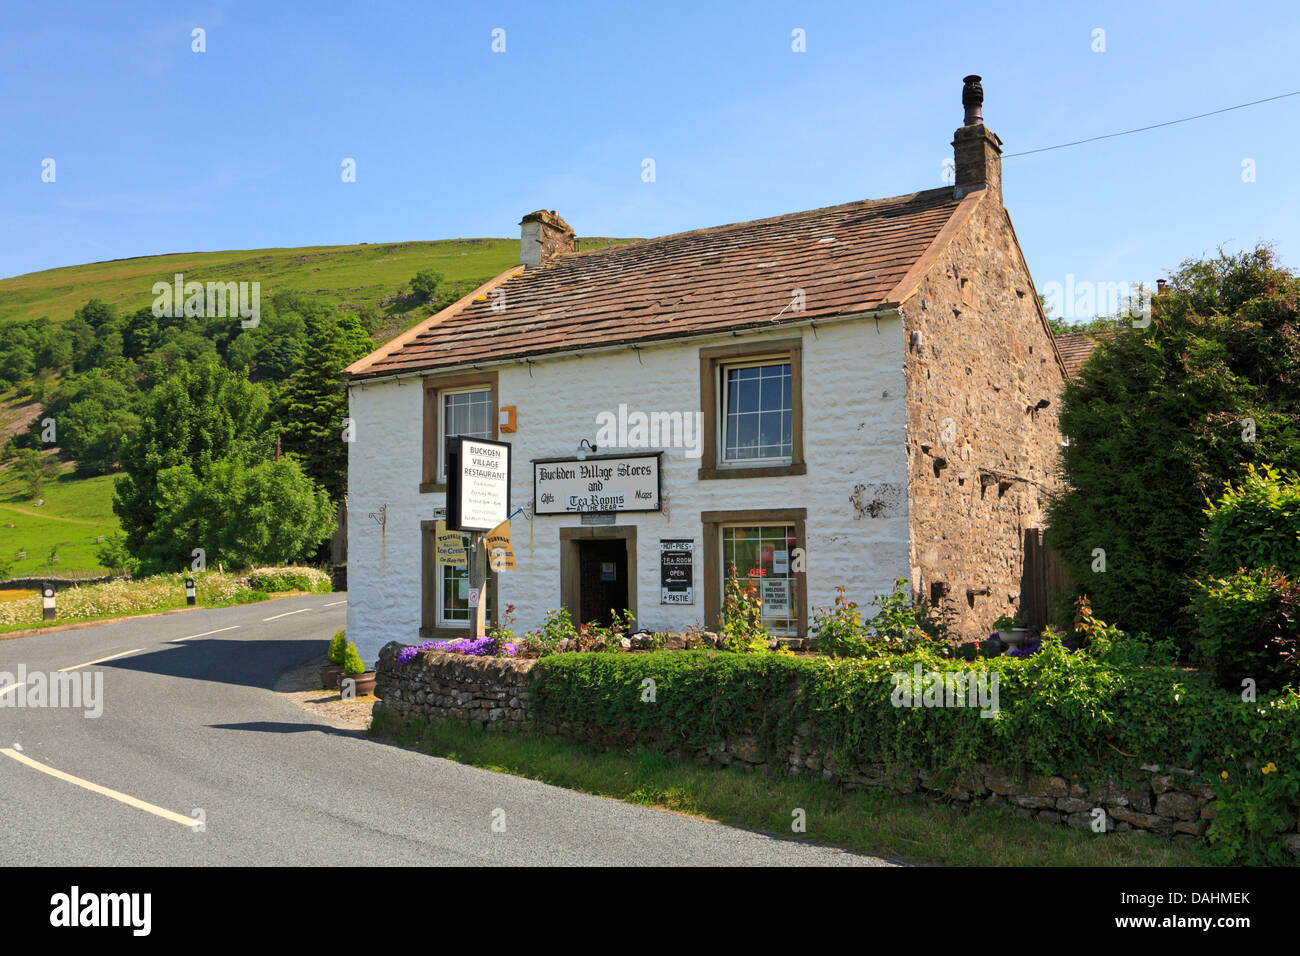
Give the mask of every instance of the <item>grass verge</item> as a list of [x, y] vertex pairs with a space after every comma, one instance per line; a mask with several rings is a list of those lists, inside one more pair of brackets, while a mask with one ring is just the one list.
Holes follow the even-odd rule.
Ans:
[[[371, 724], [369, 735], [461, 763], [654, 808], [691, 814], [728, 824], [830, 845], [913, 864], [1028, 866], [1192, 866], [1201, 862], [1194, 848], [1133, 831], [1100, 835], [1018, 818], [1006, 809], [993, 807], [953, 808], [928, 798], [877, 791], [846, 791], [814, 779], [770, 776], [759, 772], [707, 767], [672, 760], [662, 752], [643, 749], [607, 753], [579, 743], [532, 734], [492, 731], [451, 721], [437, 723], [396, 717], [380, 711]], [[806, 812], [806, 833], [791, 834], [792, 814], [797, 807]]]

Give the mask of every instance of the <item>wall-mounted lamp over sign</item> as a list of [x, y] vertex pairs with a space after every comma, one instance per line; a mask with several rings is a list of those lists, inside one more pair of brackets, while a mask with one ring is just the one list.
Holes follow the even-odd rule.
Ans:
[[184, 582], [186, 597], [186, 602], [188, 606], [194, 606], [196, 603], [196, 595], [195, 582], [193, 578], [187, 577]]
[[575, 454], [576, 458], [580, 461], [585, 461], [589, 454], [593, 455], [597, 453], [597, 446], [593, 445], [588, 440], [584, 439], [580, 441]]
[[49, 583], [42, 586], [43, 620], [54, 620], [56, 615], [56, 607], [55, 590]]

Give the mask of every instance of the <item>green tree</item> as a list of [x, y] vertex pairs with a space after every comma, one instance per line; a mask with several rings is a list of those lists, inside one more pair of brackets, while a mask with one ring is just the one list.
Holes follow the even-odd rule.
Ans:
[[1186, 651], [1195, 624], [1187, 611], [1192, 595], [1191, 577], [1199, 566], [1206, 501], [1228, 482], [1239, 483], [1248, 465], [1269, 463], [1294, 470], [1300, 463], [1300, 357], [1300, 280], [1278, 264], [1270, 248], [1262, 245], [1249, 252], [1184, 263], [1170, 281], [1166, 294], [1154, 298], [1152, 325], [1102, 339], [1077, 381], [1066, 383], [1060, 424], [1069, 441], [1062, 454], [1068, 489], [1050, 508], [1048, 537], [1080, 591], [1090, 596], [1096, 615], [1130, 630], [1175, 635]]
[[341, 370], [369, 352], [372, 344], [353, 313], [338, 314], [318, 307], [308, 314], [302, 362], [283, 390], [277, 410], [284, 449], [300, 454], [307, 472], [324, 487], [332, 499], [338, 500], [347, 488], [347, 447], [342, 439], [345, 419], [348, 415], [347, 393], [340, 376]]
[[30, 497], [34, 500], [40, 498], [44, 485], [58, 475], [58, 465], [53, 456], [34, 449], [23, 449], [18, 452], [14, 466], [21, 480], [27, 489]]
[[[148, 550], [151, 529], [162, 517], [159, 483], [160, 472], [185, 464], [199, 481], [206, 478], [216, 462], [224, 458], [248, 462], [257, 460], [269, 447], [266, 429], [267, 398], [264, 390], [236, 373], [222, 369], [213, 359], [191, 365], [183, 362], [150, 392], [137, 425], [125, 438], [119, 459], [124, 473], [117, 481], [113, 506], [127, 537], [127, 548], [142, 561], [176, 562], [175, 555]], [[189, 547], [202, 547], [196, 542]]]
[[209, 562], [218, 560], [237, 567], [284, 563], [308, 559], [334, 528], [334, 508], [325, 491], [310, 479], [292, 456], [286, 456], [277, 461], [248, 462], [234, 457], [218, 460], [201, 479], [187, 462], [161, 471], [157, 479], [159, 516], [147, 533], [139, 553], [147, 570], [160, 570], [187, 562], [194, 547], [204, 548]]
[[115, 573], [134, 573], [137, 565], [126, 546], [126, 536], [120, 532], [113, 532], [106, 537], [96, 550], [96, 559], [101, 566]]
[[64, 381], [49, 390], [42, 413], [29, 426], [30, 445], [39, 442], [44, 420], [52, 417], [56, 423], [60, 457], [76, 462], [78, 475], [106, 474], [114, 468], [123, 439], [137, 421], [135, 411], [141, 396], [128, 376], [126, 385], [117, 374], [117, 368], [91, 370]]
[[420, 270], [410, 281], [410, 286], [414, 294], [420, 302], [427, 302], [433, 300], [437, 293], [438, 288], [444, 278], [442, 274], [432, 270]]

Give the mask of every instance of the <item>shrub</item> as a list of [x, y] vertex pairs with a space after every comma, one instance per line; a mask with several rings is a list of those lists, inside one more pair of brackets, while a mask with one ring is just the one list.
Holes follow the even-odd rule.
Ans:
[[1272, 688], [1300, 681], [1297, 653], [1300, 646], [1300, 582], [1288, 578], [1275, 568], [1239, 571], [1226, 577], [1197, 582], [1193, 606], [1198, 617], [1199, 636], [1195, 643], [1195, 652], [1199, 661], [1224, 689], [1240, 689], [1242, 678], [1253, 678], [1261, 687]]
[[636, 624], [631, 611], [625, 608], [622, 612], [611, 611], [611, 624], [607, 625], [597, 622], [584, 623], [578, 627], [576, 641], [578, 650], [582, 652], [603, 651], [616, 652], [621, 650], [621, 639], [629, 633]]
[[724, 601], [721, 611], [718, 632], [723, 649], [734, 652], [747, 653], [767, 650], [771, 637], [761, 619], [762, 602], [758, 595], [757, 589], [747, 582], [742, 585], [736, 577], [736, 570], [733, 564], [729, 569]]
[[913, 603], [906, 579], [898, 579], [891, 594], [874, 596], [872, 602], [877, 611], [872, 617], [864, 619], [856, 603], [847, 600], [844, 588], [838, 586], [834, 607], [821, 610], [814, 616], [810, 631], [817, 638], [819, 652], [836, 657], [865, 657], [888, 653], [898, 653], [928, 646], [946, 649], [952, 614], [951, 609], [941, 610], [929, 605]]
[[348, 642], [346, 640], [344, 629], [339, 629], [330, 641], [327, 653], [328, 659], [332, 665], [341, 665], [345, 663]]
[[[967, 664], [944, 657], [933, 647], [857, 660], [676, 651], [629, 655], [556, 655], [540, 661], [529, 673], [535, 719], [543, 725], [567, 724], [577, 737], [619, 745], [644, 745], [691, 752], [710, 749], [742, 730], [755, 736], [757, 749], [774, 773], [785, 770], [788, 746], [797, 731], [807, 745], [829, 755], [842, 774], [869, 767], [931, 774], [937, 780], [954, 780], [976, 763], [1007, 767], [1018, 779], [1061, 774], [1088, 786], [1124, 779], [1144, 764], [1193, 768], [1215, 788], [1223, 807], [1211, 831], [1214, 855], [1222, 861], [1259, 862], [1279, 858], [1275, 830], [1300, 792], [1300, 693], [1290, 689], [1254, 704], [1218, 690], [1201, 676], [1176, 669], [1111, 663], [1047, 640], [1036, 655], [1019, 659], [996, 659], [999, 691], [997, 715], [981, 719], [978, 708], [952, 707], [918, 708], [893, 706], [895, 674], [913, 669], [978, 672], [992, 666], [989, 661]], [[654, 681], [656, 704], [647, 707], [640, 691], [646, 678]]]
[[[1244, 475], [1245, 463], [1270, 463], [1279, 468], [1300, 469], [1295, 412], [1300, 406], [1300, 350], [1295, 347], [1300, 280], [1281, 265], [1269, 247], [1183, 263], [1162, 295], [1150, 299], [1154, 312], [1150, 326], [1103, 338], [1078, 375], [1064, 385], [1059, 422], [1070, 443], [1061, 452], [1066, 488], [1050, 507], [1047, 545], [1058, 553], [1070, 579], [1087, 592], [1100, 614], [1131, 632], [1168, 633], [1189, 650], [1197, 624], [1188, 612], [1193, 593], [1191, 580], [1200, 570], [1205, 499]], [[1105, 550], [1106, 573], [1092, 573], [1098, 547]]]
[[554, 653], [559, 642], [566, 639], [576, 641], [578, 633], [567, 608], [562, 607], [557, 610], [550, 610], [545, 613], [542, 626], [539, 630], [527, 633], [524, 638], [525, 651], [534, 656], [543, 656]]
[[304, 591], [314, 593], [329, 593], [333, 587], [329, 574], [320, 569], [302, 566], [287, 566], [285, 567], [261, 567], [251, 569], [248, 573], [250, 587], [272, 593], [295, 591]]
[[1209, 520], [1205, 532], [1205, 558], [1208, 571], [1214, 575], [1229, 575], [1241, 568], [1275, 567], [1289, 577], [1300, 578], [1300, 476], [1263, 465], [1258, 469], [1251, 465], [1238, 488], [1226, 484], [1223, 494], [1205, 510]]
[[345, 675], [354, 676], [365, 673], [365, 667], [354, 643], [349, 643], [346, 650], [343, 665]]

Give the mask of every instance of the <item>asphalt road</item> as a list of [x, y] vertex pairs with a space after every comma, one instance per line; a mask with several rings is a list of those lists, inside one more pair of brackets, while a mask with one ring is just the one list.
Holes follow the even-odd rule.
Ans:
[[[282, 672], [324, 653], [329, 636], [345, 623], [345, 594], [300, 597], [218, 610], [200, 610], [0, 642], [0, 671], [52, 672], [111, 657], [68, 674], [103, 672], [102, 715], [93, 719], [74, 708], [0, 707], [0, 865], [641, 865], [889, 865], [881, 860], [574, 792], [401, 749], [323, 724], [271, 689]], [[202, 831], [185, 822], [202, 816]]]

